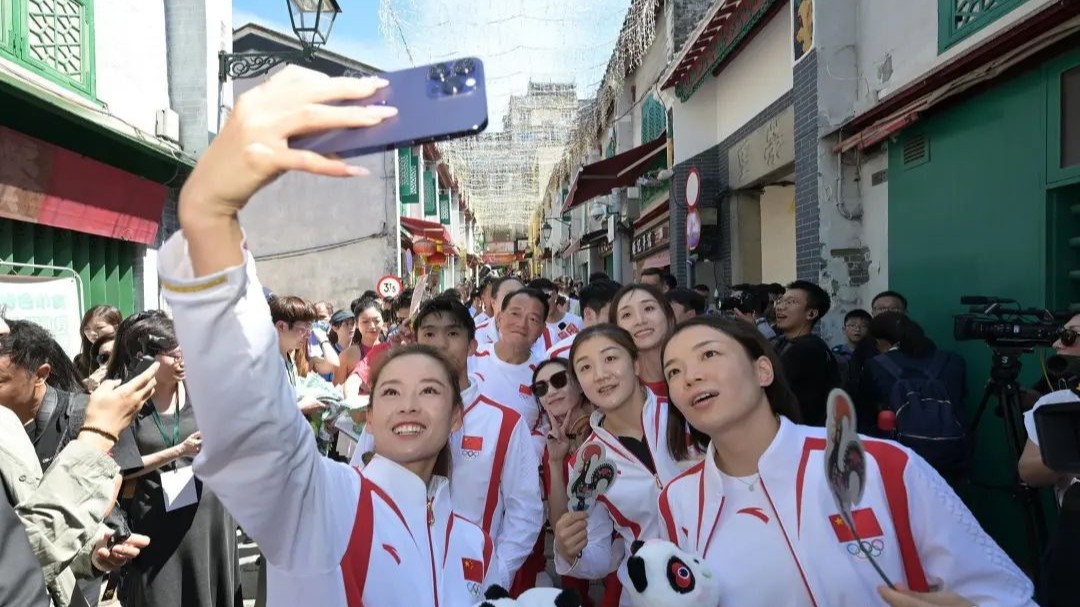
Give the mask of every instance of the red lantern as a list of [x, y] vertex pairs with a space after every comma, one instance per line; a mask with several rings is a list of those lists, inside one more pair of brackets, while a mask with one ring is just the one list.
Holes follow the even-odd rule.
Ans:
[[422, 239], [413, 243], [413, 251], [416, 255], [425, 256], [433, 255], [437, 249], [436, 243], [430, 240]]

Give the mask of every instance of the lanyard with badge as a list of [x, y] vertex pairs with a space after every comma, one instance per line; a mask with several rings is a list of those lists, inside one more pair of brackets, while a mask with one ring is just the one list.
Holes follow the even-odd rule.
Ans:
[[[189, 465], [180, 467], [178, 463], [173, 470], [163, 471], [159, 473], [164, 498], [165, 510], [169, 512], [195, 504], [199, 500], [192, 467]], [[151, 415], [167, 449], [175, 448], [180, 442], [181, 408], [178, 400], [173, 424], [171, 440], [167, 433], [160, 415], [155, 407], [151, 405]]]

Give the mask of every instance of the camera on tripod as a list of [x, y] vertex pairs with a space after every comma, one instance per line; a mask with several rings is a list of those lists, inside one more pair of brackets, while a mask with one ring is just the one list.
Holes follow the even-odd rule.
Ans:
[[954, 338], [959, 341], [982, 340], [992, 347], [1030, 350], [1034, 348], [1051, 346], [1061, 334], [1063, 314], [1036, 308], [1021, 308], [1016, 300], [996, 297], [976, 296], [963, 296], [960, 304], [971, 306], [969, 312], [954, 316]]

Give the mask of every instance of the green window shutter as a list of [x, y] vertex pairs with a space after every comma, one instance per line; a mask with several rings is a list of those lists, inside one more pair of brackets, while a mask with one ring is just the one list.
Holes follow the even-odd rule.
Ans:
[[939, 0], [939, 52], [945, 51], [950, 47], [992, 23], [1018, 6], [1029, 0]]
[[15, 16], [15, 6], [11, 0], [0, 0], [0, 53], [13, 57], [15, 53], [15, 41], [16, 35], [14, 14]]
[[605, 158], [609, 158], [614, 156], [616, 152], [616, 142], [614, 138], [609, 140], [605, 153]]
[[94, 21], [93, 0], [0, 0], [0, 51], [44, 77], [90, 97], [95, 94], [94, 47]]
[[[0, 219], [0, 260], [21, 264], [49, 265], [72, 269], [79, 274], [83, 289], [83, 306], [85, 310], [94, 305], [107, 304], [117, 306], [124, 316], [133, 315], [135, 286], [134, 267], [136, 247], [133, 243], [20, 221]], [[44, 269], [22, 268], [15, 270], [0, 267], [0, 271], [41, 277], [66, 276], [71, 274]]]
[[439, 200], [439, 212], [440, 222], [444, 225], [450, 225], [451, 221], [451, 208], [449, 192], [440, 193]]
[[400, 200], [402, 204], [415, 204], [419, 203], [420, 180], [419, 159], [413, 152], [412, 148], [400, 148], [398, 152], [398, 175]]
[[434, 171], [424, 171], [424, 189], [423, 193], [424, 203], [424, 217], [433, 216], [438, 214], [436, 193], [437, 185], [436, 175]]
[[641, 112], [641, 141], [643, 144], [653, 140], [660, 136], [667, 128], [667, 119], [666, 112], [661, 102], [654, 97], [651, 93], [646, 99], [642, 105]]

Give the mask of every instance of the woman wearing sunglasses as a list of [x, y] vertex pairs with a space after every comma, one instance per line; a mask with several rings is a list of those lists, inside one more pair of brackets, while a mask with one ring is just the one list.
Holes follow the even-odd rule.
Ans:
[[[590, 432], [589, 416], [593, 409], [585, 398], [581, 389], [571, 375], [568, 361], [561, 358], [553, 358], [540, 363], [533, 373], [532, 392], [542, 411], [542, 428], [548, 428], [541, 468], [541, 486], [544, 498], [548, 503], [548, 521], [552, 528], [561, 516], [567, 512], [566, 471], [570, 456]], [[522, 567], [515, 581], [512, 596], [535, 586], [537, 576], [546, 569], [545, 545], [547, 533], [541, 533], [533, 552]], [[588, 595], [589, 581], [563, 575], [562, 584], [564, 588], [575, 588], [583, 599], [583, 606], [593, 607]]]
[[[618, 470], [618, 479], [588, 512], [567, 512], [555, 524], [556, 572], [585, 579], [601, 579], [616, 569], [623, 586], [627, 583], [625, 569], [613, 561], [612, 554], [621, 554], [623, 562], [629, 555], [632, 542], [660, 537], [659, 521], [655, 501], [664, 485], [698, 461], [706, 441], [703, 436], [687, 437], [682, 418], [669, 420], [669, 404], [644, 387], [638, 379], [642, 363], [633, 337], [625, 330], [610, 324], [592, 326], [579, 334], [571, 350], [571, 362], [575, 377], [589, 401], [597, 408], [590, 418], [591, 432], [572, 460], [591, 444], [601, 445]], [[630, 604], [624, 591], [618, 604]], [[613, 533], [617, 533], [620, 539], [613, 542]]]
[[[1031, 606], [1032, 584], [985, 532], [945, 481], [916, 453], [888, 441], [865, 439], [865, 493], [852, 514], [854, 531], [840, 518], [825, 475], [825, 429], [795, 424], [799, 410], [773, 350], [753, 325], [706, 316], [682, 322], [664, 347], [664, 364], [672, 403], [696, 429], [706, 434], [710, 441], [704, 461], [670, 483], [660, 495], [659, 508], [664, 537], [704, 559], [719, 578], [722, 605], [817, 606], [904, 604], [908, 598], [877, 590], [883, 583], [865, 554], [869, 552], [891, 581], [920, 593], [945, 590], [967, 597], [972, 605]], [[945, 598], [941, 593], [917, 598]]]
[[640, 356], [637, 366], [637, 376], [648, 389], [663, 399], [667, 398], [667, 386], [664, 380], [661, 362], [661, 348], [677, 322], [674, 311], [661, 291], [652, 285], [638, 283], [624, 286], [614, 297], [610, 310], [610, 322], [627, 331], [632, 337]]

